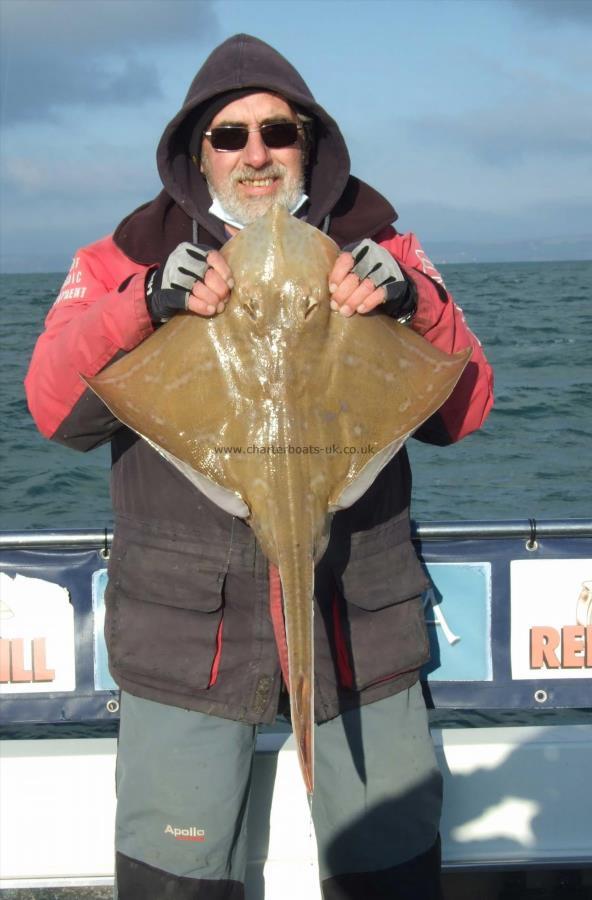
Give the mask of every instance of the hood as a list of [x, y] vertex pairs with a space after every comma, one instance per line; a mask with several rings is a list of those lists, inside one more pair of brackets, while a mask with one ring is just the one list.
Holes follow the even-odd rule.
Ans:
[[197, 125], [211, 107], [213, 117], [216, 111], [216, 100], [231, 92], [251, 89], [277, 93], [313, 119], [312, 145], [306, 190], [310, 200], [306, 215], [307, 221], [318, 228], [331, 213], [330, 235], [341, 245], [373, 235], [397, 219], [397, 214], [389, 202], [374, 189], [350, 175], [350, 158], [345, 141], [336, 122], [317, 102], [296, 69], [278, 52], [259, 39], [241, 33], [226, 40], [211, 53], [194, 78], [181, 108], [165, 129], [157, 150], [157, 162], [164, 189], [157, 197], [126, 216], [114, 232], [115, 244], [134, 261], [144, 264], [162, 264], [179, 242], [196, 240], [192, 223], [198, 223], [197, 240], [212, 246], [219, 246], [228, 239], [223, 223], [208, 212], [212, 202], [205, 180], [190, 155], [199, 151], [194, 134]]
[[224, 240], [223, 225], [207, 212], [212, 201], [204, 178], [190, 158], [191, 152], [197, 153], [199, 148], [190, 146], [196, 124], [220, 94], [247, 89], [259, 90], [279, 94], [314, 120], [313, 143], [307, 191], [311, 201], [306, 219], [313, 225], [319, 225], [343, 193], [350, 172], [350, 159], [344, 139], [336, 123], [317, 102], [296, 69], [279, 53], [261, 40], [245, 34], [239, 34], [228, 39], [212, 52], [194, 78], [181, 109], [165, 129], [157, 151], [158, 170], [166, 191], [191, 218], [196, 220], [209, 232]]

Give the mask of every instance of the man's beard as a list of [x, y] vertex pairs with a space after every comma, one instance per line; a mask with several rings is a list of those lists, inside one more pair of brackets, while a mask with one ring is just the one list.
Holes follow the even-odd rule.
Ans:
[[[276, 204], [285, 206], [290, 209], [297, 204], [304, 190], [304, 173], [290, 174], [282, 163], [273, 163], [263, 169], [256, 169], [246, 166], [232, 173], [220, 188], [214, 188], [211, 178], [211, 171], [205, 154], [202, 160], [202, 167], [212, 199], [217, 199], [227, 213], [237, 222], [245, 226], [253, 222]], [[279, 188], [273, 194], [241, 198], [238, 192], [238, 182], [245, 180], [255, 181], [268, 178], [279, 178], [281, 182]]]

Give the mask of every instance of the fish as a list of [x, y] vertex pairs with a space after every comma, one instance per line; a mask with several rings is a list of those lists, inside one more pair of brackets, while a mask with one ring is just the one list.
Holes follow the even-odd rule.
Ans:
[[221, 249], [235, 281], [225, 311], [211, 318], [181, 312], [126, 355], [86, 382], [120, 421], [146, 440], [213, 502], [250, 525], [272, 569], [279, 571], [287, 652], [287, 680], [296, 750], [308, 795], [314, 790], [314, 661], [313, 632], [314, 568], [326, 549], [332, 516], [357, 501], [416, 429], [440, 408], [453, 389], [470, 357], [470, 349], [448, 356], [409, 328], [381, 313], [346, 317], [331, 309], [328, 276], [341, 249], [329, 237], [277, 205], [231, 238]]

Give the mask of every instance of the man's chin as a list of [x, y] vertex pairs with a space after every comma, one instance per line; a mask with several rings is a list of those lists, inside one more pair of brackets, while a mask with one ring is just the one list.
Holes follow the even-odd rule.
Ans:
[[244, 226], [251, 224], [271, 209], [277, 202], [286, 204], [283, 199], [273, 194], [262, 196], [254, 197], [241, 203], [240, 209], [235, 210], [236, 219]]

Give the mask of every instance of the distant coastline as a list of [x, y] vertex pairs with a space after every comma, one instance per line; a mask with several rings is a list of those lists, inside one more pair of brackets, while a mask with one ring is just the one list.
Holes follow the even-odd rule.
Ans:
[[572, 262], [592, 260], [592, 234], [571, 238], [559, 238], [529, 239], [499, 242], [443, 241], [424, 241], [424, 245], [433, 262], [441, 264], [525, 262], [529, 263], [550, 262]]
[[[565, 238], [524, 239], [509, 241], [446, 241], [423, 239], [422, 243], [428, 255], [435, 264], [509, 263], [578, 262], [592, 260], [592, 234]], [[66, 274], [70, 264], [70, 259], [54, 253], [45, 255], [36, 255], [34, 259], [24, 254], [5, 254], [0, 263], [0, 274]]]

